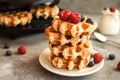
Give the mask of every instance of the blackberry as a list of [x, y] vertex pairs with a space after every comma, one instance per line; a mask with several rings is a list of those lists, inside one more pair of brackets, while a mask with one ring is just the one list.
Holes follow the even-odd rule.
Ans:
[[85, 21], [88, 23], [93, 24], [93, 22], [91, 18], [89, 18]]
[[12, 54], [11, 50], [7, 50], [5, 54], [7, 55], [5, 56], [11, 56]]
[[109, 58], [110, 60], [114, 60], [115, 59], [115, 55], [113, 54], [109, 54]]
[[95, 65], [94, 61], [90, 61], [88, 65], [86, 66], [90, 67], [93, 67]]

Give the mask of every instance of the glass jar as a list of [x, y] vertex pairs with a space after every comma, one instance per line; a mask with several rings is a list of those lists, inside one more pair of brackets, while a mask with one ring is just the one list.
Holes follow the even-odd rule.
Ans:
[[113, 12], [111, 12], [109, 8], [107, 9], [102, 11], [103, 14], [102, 15], [100, 20], [100, 24], [99, 29], [100, 33], [108, 35], [115, 35], [119, 33], [120, 28], [120, 24], [119, 11], [117, 9]]

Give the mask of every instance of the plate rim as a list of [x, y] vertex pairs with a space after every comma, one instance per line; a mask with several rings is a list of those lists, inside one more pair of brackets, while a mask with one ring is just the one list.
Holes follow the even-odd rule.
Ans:
[[[49, 53], [46, 53], [47, 55], [51, 53], [50, 52], [49, 48], [46, 48], [40, 53], [39, 58], [39, 62], [42, 67], [48, 71], [55, 74], [63, 76], [72, 77], [76, 77], [89, 75], [94, 73], [100, 70], [100, 68], [101, 70], [104, 65], [104, 58], [100, 63], [94, 65], [98, 65], [99, 64], [100, 66], [94, 70], [86, 74], [85, 73], [83, 74], [79, 73], [79, 74], [72, 75], [74, 74], [69, 75], [71, 74], [65, 74], [59, 71], [62, 70], [70, 72], [74, 72], [74, 70], [70, 71], [66, 69], [60, 69], [54, 67], [54, 66], [50, 66], [53, 67], [53, 69], [50, 69], [49, 67], [50, 65], [47, 64], [48, 66], [47, 68], [44, 63], [43, 63], [41, 59], [41, 55], [46, 54], [44, 52], [48, 50], [49, 50]], [[87, 67], [92, 69], [94, 67]], [[57, 69], [57, 71], [53, 70], [56, 69]], [[92, 50], [95, 52], [98, 52], [96, 51]], [[51, 62], [50, 64], [52, 65]], [[80, 71], [79, 69], [78, 71]], [[83, 69], [84, 69], [84, 68], [83, 67]], [[75, 71], [76, 71], [76, 70], [75, 69]]]

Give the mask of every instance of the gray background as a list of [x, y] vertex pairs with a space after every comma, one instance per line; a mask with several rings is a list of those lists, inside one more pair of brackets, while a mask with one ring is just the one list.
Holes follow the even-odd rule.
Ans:
[[100, 14], [102, 9], [105, 7], [109, 7], [114, 6], [119, 9], [120, 9], [120, 0], [61, 0], [60, 4], [58, 5], [62, 8], [65, 9], [69, 9], [73, 11], [78, 11], [85, 14]]

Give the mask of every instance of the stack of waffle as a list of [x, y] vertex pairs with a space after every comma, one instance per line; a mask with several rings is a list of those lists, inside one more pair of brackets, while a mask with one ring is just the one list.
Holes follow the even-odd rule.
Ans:
[[89, 40], [91, 32], [92, 33], [96, 28], [97, 24], [94, 20], [93, 23], [94, 24], [91, 24], [87, 22], [87, 18], [86, 18], [82, 21], [76, 24], [71, 23], [66, 21], [62, 21], [59, 16], [56, 16], [52, 22], [52, 25], [48, 27], [45, 31], [46, 36], [49, 41], [49, 48], [51, 52], [50, 56], [49, 57], [50, 60], [53, 66], [57, 68], [64, 69], [72, 70], [76, 68], [81, 69], [87, 66], [91, 57], [92, 45], [91, 41]]

